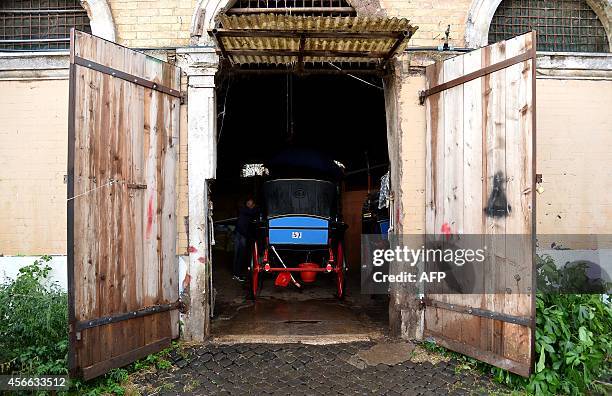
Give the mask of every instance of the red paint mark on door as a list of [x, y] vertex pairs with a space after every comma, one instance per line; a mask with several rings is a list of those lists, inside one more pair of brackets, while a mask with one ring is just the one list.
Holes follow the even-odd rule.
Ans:
[[190, 284], [191, 277], [190, 274], [186, 274], [186, 275], [182, 283], [183, 289], [188, 289]]
[[441, 227], [441, 232], [445, 235], [447, 240], [449, 240], [451, 235], [451, 229], [448, 223], [444, 223]]
[[200, 256], [197, 260], [201, 263], [205, 264], [206, 262], [206, 258], [201, 256], [201, 258]]
[[152, 228], [153, 218], [153, 196], [150, 196], [148, 204], [147, 217], [147, 221], [146, 236], [147, 240], [150, 236]]
[[190, 253], [194, 253], [197, 252], [197, 248], [196, 248], [193, 246], [189, 246], [187, 250], [189, 254]]

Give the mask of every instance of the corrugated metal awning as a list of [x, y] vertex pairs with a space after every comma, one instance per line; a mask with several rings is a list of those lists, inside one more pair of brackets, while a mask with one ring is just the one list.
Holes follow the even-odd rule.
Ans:
[[309, 62], [371, 62], [383, 65], [396, 54], [404, 50], [410, 38], [418, 27], [411, 26], [408, 19], [363, 17], [339, 17], [284, 15], [265, 14], [237, 15], [221, 14], [220, 19], [220, 27], [209, 32], [216, 40], [222, 55], [234, 64], [249, 64], [302, 65]]

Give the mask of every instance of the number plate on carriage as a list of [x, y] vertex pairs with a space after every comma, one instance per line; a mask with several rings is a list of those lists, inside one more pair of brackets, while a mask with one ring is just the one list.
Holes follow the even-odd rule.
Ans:
[[328, 241], [328, 221], [324, 219], [304, 216], [287, 216], [270, 219], [269, 224], [269, 242], [272, 244], [288, 244], [321, 245], [326, 245]]

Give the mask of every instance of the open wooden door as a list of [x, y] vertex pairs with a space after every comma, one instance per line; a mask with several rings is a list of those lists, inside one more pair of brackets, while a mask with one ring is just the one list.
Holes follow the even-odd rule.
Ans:
[[430, 65], [426, 70], [428, 88], [421, 95], [427, 114], [427, 140], [426, 231], [428, 237], [438, 235], [481, 238], [487, 249], [487, 258], [481, 272], [476, 273], [481, 288], [470, 294], [426, 294], [424, 335], [448, 348], [527, 377], [532, 371], [535, 330], [534, 216], [535, 212], [534, 186], [535, 176], [535, 31]]
[[89, 379], [167, 347], [172, 339], [178, 337], [178, 265], [175, 252], [176, 232], [175, 205], [175, 184], [178, 149], [180, 93], [180, 68], [94, 36], [73, 30], [71, 34], [68, 163], [68, 261], [70, 344], [69, 363], [71, 375]]

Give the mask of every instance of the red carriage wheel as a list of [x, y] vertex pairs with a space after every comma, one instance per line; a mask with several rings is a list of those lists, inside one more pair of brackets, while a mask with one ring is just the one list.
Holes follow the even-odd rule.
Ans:
[[258, 295], [261, 283], [259, 273], [261, 269], [258, 251], [257, 242], [254, 242], [253, 247], [252, 261], [251, 268], [251, 290], [250, 290], [252, 298], [255, 299]]
[[337, 253], [336, 258], [337, 262], [336, 269], [337, 296], [340, 300], [344, 297], [345, 291], [345, 281], [344, 277], [345, 267], [345, 261], [342, 243], [340, 242], [337, 246]]

